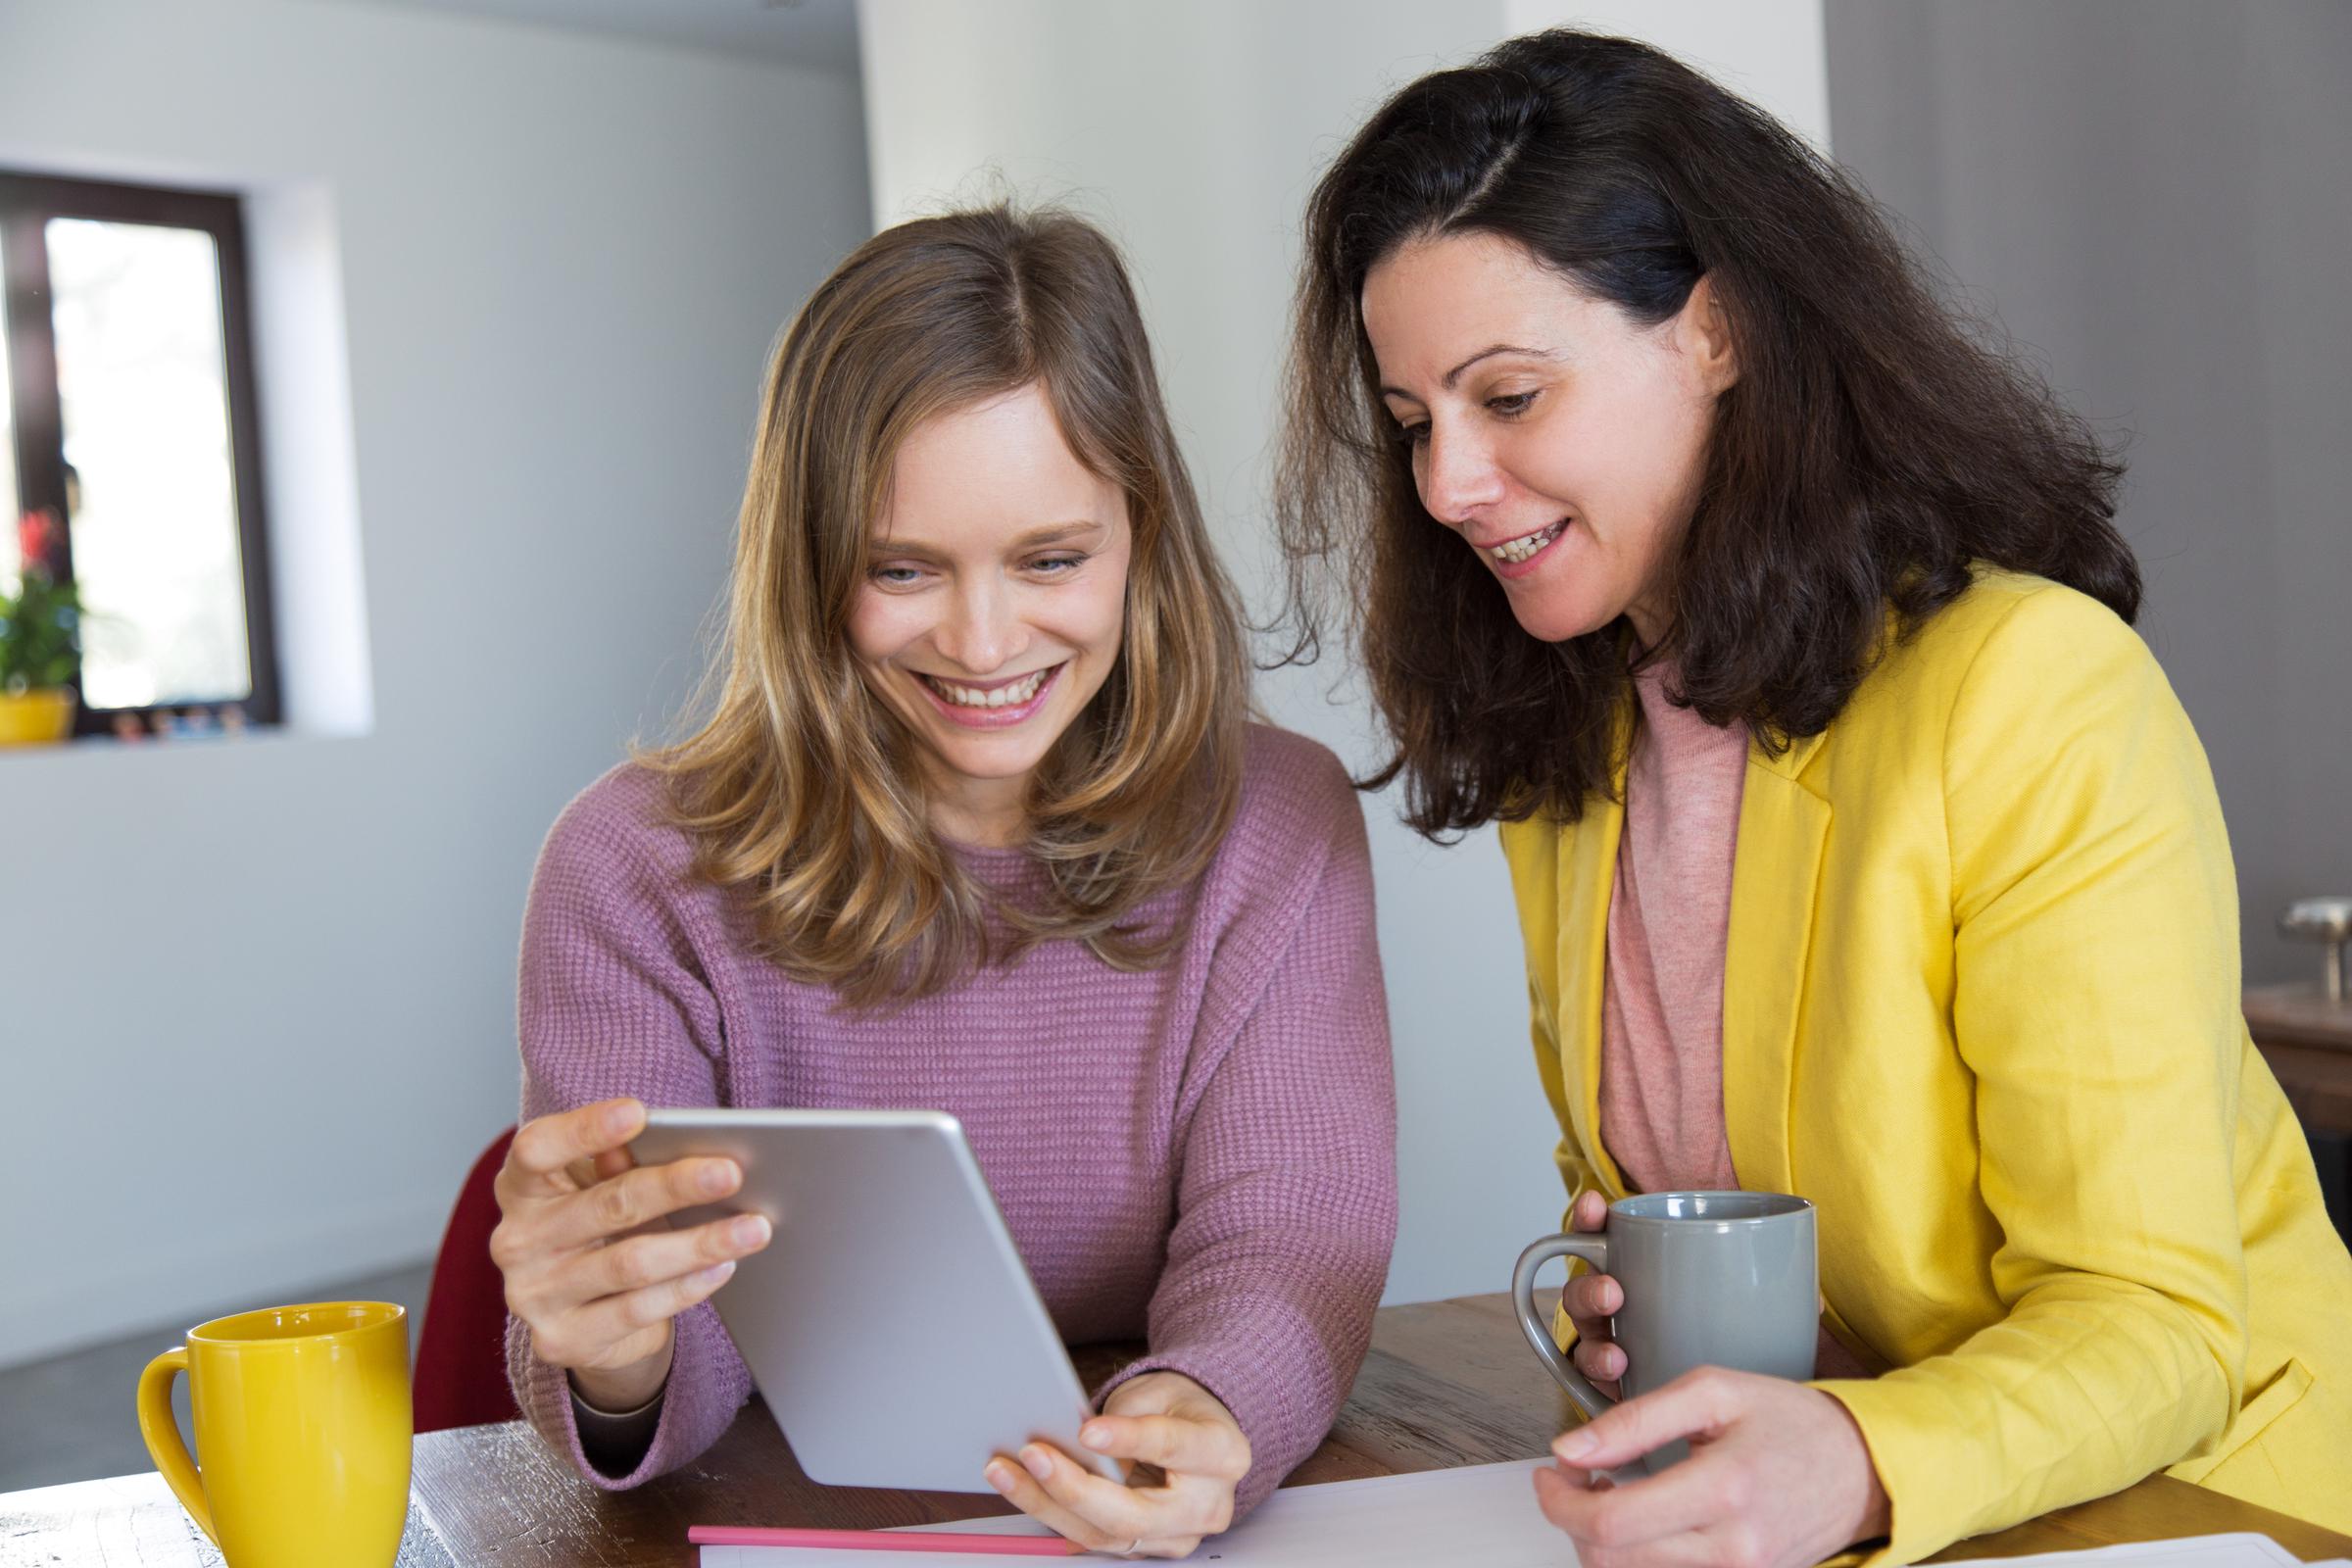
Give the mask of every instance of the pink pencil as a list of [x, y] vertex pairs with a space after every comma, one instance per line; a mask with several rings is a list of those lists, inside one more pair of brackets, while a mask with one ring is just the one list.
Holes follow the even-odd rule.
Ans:
[[688, 1529], [689, 1544], [700, 1545], [735, 1545], [981, 1554], [1010, 1556], [1070, 1556], [1083, 1554], [1083, 1548], [1062, 1537], [1045, 1537], [822, 1529], [697, 1526]]

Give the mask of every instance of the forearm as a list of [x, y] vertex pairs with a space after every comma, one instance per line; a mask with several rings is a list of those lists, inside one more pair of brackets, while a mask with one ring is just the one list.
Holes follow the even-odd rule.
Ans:
[[[1207, 1193], [1188, 1202], [1170, 1239], [1167, 1264], [1152, 1301], [1149, 1323], [1151, 1357], [1122, 1376], [1163, 1367], [1192, 1377], [1227, 1405], [1252, 1446], [1252, 1466], [1237, 1491], [1237, 1510], [1246, 1512], [1311, 1451], [1332, 1424], [1368, 1348], [1373, 1317], [1387, 1274], [1397, 1223], [1393, 1102], [1384, 1069], [1325, 1091], [1326, 1102], [1311, 1116], [1259, 1103], [1249, 1122], [1285, 1129], [1273, 1148], [1253, 1147], [1204, 1137], [1193, 1172]], [[1238, 1118], [1238, 1097], [1215, 1107], [1221, 1116]], [[1385, 1069], [1385, 1030], [1377, 1034]]]
[[1910, 1562], [1954, 1541], [2127, 1488], [2219, 1437], [2230, 1416], [2230, 1378], [2182, 1308], [2142, 1286], [2087, 1275], [2054, 1280], [1956, 1349], [1868, 1381], [1830, 1381], [1817, 1385], [1843, 1404], [1861, 1430], [1891, 1507], [1891, 1541], [1876, 1561]]
[[571, 1412], [584, 1456], [595, 1470], [609, 1476], [626, 1476], [641, 1466], [658, 1433], [662, 1402], [662, 1390], [658, 1387], [652, 1396], [635, 1407], [623, 1409], [599, 1406], [582, 1392], [575, 1377], [572, 1388]]
[[[712, 1308], [706, 1303], [680, 1313], [671, 1369], [659, 1397], [654, 1428], [641, 1452], [631, 1454], [603, 1446], [592, 1456], [587, 1440], [600, 1435], [582, 1432], [567, 1373], [532, 1353], [528, 1327], [510, 1318], [507, 1341], [510, 1381], [522, 1413], [554, 1450], [567, 1459], [581, 1476], [603, 1490], [624, 1490], [687, 1464], [707, 1450], [721, 1436], [751, 1393], [751, 1379]], [[614, 1460], [633, 1457], [636, 1462], [623, 1472], [608, 1468]]]
[[1149, 1354], [1111, 1379], [1102, 1394], [1138, 1375], [1156, 1370], [1175, 1371], [1201, 1385], [1226, 1405], [1251, 1446], [1251, 1468], [1236, 1491], [1236, 1517], [1248, 1512], [1314, 1450], [1336, 1418], [1369, 1347], [1372, 1320], [1386, 1272], [1389, 1248], [1384, 1238], [1357, 1237], [1350, 1245], [1240, 1257], [1164, 1284], [1152, 1306]]
[[1357, 805], [1335, 761], [1324, 779], [1327, 843], [1282, 946], [1264, 945], [1273, 965], [1257, 985], [1236, 988], [1236, 1021], [1186, 1131], [1178, 1213], [1150, 1313], [1152, 1358], [1129, 1373], [1163, 1367], [1192, 1377], [1227, 1406], [1250, 1443], [1252, 1465], [1236, 1490], [1237, 1514], [1266, 1495], [1326, 1433], [1365, 1354], [1396, 1230], [1396, 1103], [1385, 993], [1375, 933], [1369, 853]]

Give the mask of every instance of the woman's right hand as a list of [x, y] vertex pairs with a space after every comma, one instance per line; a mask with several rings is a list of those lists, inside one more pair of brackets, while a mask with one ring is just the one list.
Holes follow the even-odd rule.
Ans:
[[638, 1168], [625, 1147], [645, 1126], [645, 1106], [635, 1099], [619, 1099], [533, 1119], [519, 1127], [494, 1187], [503, 1217], [491, 1237], [491, 1257], [503, 1273], [508, 1309], [530, 1330], [535, 1355], [569, 1372], [573, 1388], [591, 1406], [617, 1412], [638, 1408], [662, 1391], [669, 1372], [676, 1313], [706, 1298], [730, 1276], [736, 1259], [764, 1248], [771, 1232], [766, 1218], [738, 1214], [676, 1231], [661, 1222], [679, 1209], [722, 1200], [740, 1188], [741, 1170], [732, 1159], [701, 1156]]
[[[1573, 1277], [1564, 1289], [1563, 1301], [1578, 1337], [1571, 1356], [1576, 1367], [1612, 1400], [1622, 1396], [1617, 1382], [1626, 1370], [1626, 1354], [1612, 1340], [1610, 1317], [1624, 1306], [1623, 1289], [1611, 1275], [1589, 1272]], [[1608, 1209], [1601, 1193], [1590, 1190], [1579, 1195], [1572, 1205], [1571, 1224], [1575, 1232], [1600, 1232], [1606, 1229]]]

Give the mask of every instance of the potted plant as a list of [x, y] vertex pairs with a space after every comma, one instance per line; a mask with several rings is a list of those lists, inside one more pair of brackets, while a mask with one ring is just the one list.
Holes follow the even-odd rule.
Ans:
[[0, 745], [57, 742], [71, 733], [77, 695], [70, 682], [77, 662], [80, 609], [74, 585], [58, 583], [48, 564], [52, 521], [47, 512], [24, 513], [19, 526], [22, 577], [13, 590], [0, 589]]

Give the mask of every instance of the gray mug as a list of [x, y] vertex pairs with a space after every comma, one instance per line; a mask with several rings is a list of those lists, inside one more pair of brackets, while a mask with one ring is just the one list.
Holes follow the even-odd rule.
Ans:
[[[1536, 1274], [1552, 1257], [1573, 1256], [1617, 1279], [1623, 1291], [1623, 1307], [1612, 1317], [1612, 1332], [1628, 1362], [1620, 1385], [1628, 1397], [1654, 1391], [1698, 1366], [1711, 1365], [1795, 1380], [1813, 1377], [1819, 1319], [1814, 1206], [1790, 1195], [1742, 1192], [1667, 1192], [1631, 1196], [1611, 1204], [1605, 1232], [1554, 1235], [1529, 1245], [1518, 1260], [1511, 1285], [1516, 1308], [1531, 1348], [1588, 1418], [1599, 1416], [1611, 1403], [1559, 1350], [1534, 1297]], [[1686, 1456], [1687, 1445], [1678, 1441], [1653, 1451], [1645, 1462], [1654, 1472]]]

